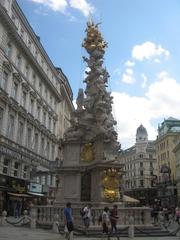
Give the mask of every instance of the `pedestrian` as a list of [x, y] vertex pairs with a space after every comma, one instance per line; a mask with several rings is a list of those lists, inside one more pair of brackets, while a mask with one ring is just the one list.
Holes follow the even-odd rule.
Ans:
[[84, 223], [86, 234], [87, 232], [87, 230], [89, 227], [92, 216], [91, 211], [92, 206], [93, 205], [89, 204], [83, 208], [83, 216], [82, 216]]
[[117, 224], [118, 216], [117, 205], [114, 205], [112, 210], [110, 212], [110, 218], [111, 228], [111, 232], [109, 233], [113, 233], [113, 230], [116, 234], [117, 232]]
[[72, 211], [71, 204], [69, 201], [66, 205], [66, 206], [64, 210], [64, 216], [65, 230], [66, 228], [68, 232], [66, 236], [66, 237], [68, 240], [72, 240], [73, 238], [73, 229], [74, 231], [73, 220]]
[[180, 224], [180, 208], [178, 205], [175, 209], [175, 219], [178, 224]]
[[108, 226], [110, 222], [109, 217], [109, 208], [108, 207], [104, 207], [104, 209], [102, 215], [102, 222], [103, 234], [108, 234], [109, 231]]

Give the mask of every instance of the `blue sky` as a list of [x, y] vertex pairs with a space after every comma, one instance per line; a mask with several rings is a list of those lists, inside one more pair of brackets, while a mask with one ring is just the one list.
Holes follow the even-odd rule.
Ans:
[[85, 32], [86, 24], [89, 14], [92, 15], [95, 22], [101, 22], [100, 29], [105, 39], [108, 43], [104, 64], [110, 74], [109, 87], [114, 97], [113, 113], [118, 123], [117, 126], [118, 136], [123, 148], [131, 146], [135, 140], [136, 129], [141, 123], [146, 127], [151, 140], [156, 139], [158, 122], [159, 123], [170, 116], [180, 119], [180, 69], [179, 65], [180, 61], [180, 0], [107, 0], [16, 0], [19, 4], [37, 35], [41, 36], [41, 41], [45, 49], [53, 62], [55, 66], [60, 66], [68, 78], [74, 93], [74, 99], [77, 96], [78, 88], [83, 87], [83, 77], [86, 66], [82, 59], [82, 55], [87, 55], [81, 45], [82, 41], [85, 36]]

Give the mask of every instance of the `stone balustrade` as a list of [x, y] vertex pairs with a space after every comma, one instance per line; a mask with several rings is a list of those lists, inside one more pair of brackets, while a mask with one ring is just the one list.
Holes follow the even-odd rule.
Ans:
[[[117, 224], [120, 225], [124, 226], [128, 226], [129, 224], [130, 219], [133, 219], [134, 223], [130, 223], [136, 226], [147, 226], [151, 225], [151, 223], [150, 208], [144, 207], [119, 207], [118, 210], [118, 214], [119, 218]], [[34, 219], [36, 215], [37, 223], [44, 224], [52, 224], [53, 226], [53, 222], [58, 220], [59, 224], [62, 225], [64, 224], [64, 220], [63, 207], [57, 206], [53, 206], [47, 205], [49, 206], [34, 206], [31, 213], [34, 217]], [[82, 226], [83, 224], [82, 218], [80, 214], [80, 209], [82, 208], [76, 207], [74, 208], [73, 209], [73, 214], [74, 222], [75, 226]], [[91, 226], [97, 226], [99, 225], [98, 220], [102, 212], [102, 208], [92, 208], [92, 216], [93, 214]]]

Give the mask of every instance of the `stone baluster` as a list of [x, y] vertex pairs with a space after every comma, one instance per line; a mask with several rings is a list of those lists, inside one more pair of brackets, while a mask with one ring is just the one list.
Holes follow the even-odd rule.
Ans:
[[31, 216], [30, 228], [35, 229], [36, 228], [37, 218], [37, 208], [32, 208], [31, 211], [30, 218]]
[[59, 215], [57, 214], [54, 215], [53, 224], [53, 232], [58, 233], [59, 233], [59, 224], [60, 226], [59, 219]]
[[151, 213], [149, 208], [145, 209], [144, 210], [144, 225], [150, 225], [151, 223]]
[[128, 235], [129, 238], [134, 238], [134, 220], [133, 216], [130, 216], [129, 220], [129, 224]]
[[4, 226], [8, 223], [6, 222], [7, 216], [7, 212], [5, 209], [2, 213], [2, 215], [0, 225]]
[[24, 225], [25, 224], [29, 221], [28, 212], [29, 211], [25, 210], [23, 212], [24, 217], [23, 220]]

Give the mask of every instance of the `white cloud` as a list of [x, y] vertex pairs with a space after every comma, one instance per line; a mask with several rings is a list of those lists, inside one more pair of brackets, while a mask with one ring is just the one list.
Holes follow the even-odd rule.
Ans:
[[85, 16], [89, 16], [89, 14], [94, 12], [95, 10], [94, 6], [89, 3], [85, 0], [29, 0], [36, 3], [41, 4], [47, 7], [48, 7], [54, 11], [58, 11], [62, 13], [66, 13], [67, 6], [78, 10]]
[[121, 81], [128, 84], [132, 84], [136, 82], [136, 81], [133, 75], [134, 71], [133, 73], [133, 69], [129, 68], [128, 67], [125, 71], [125, 73], [123, 73]]
[[70, 0], [70, 6], [73, 8], [80, 10], [84, 15], [85, 16], [87, 17], [88, 16], [92, 13], [94, 12], [95, 8], [90, 4], [85, 1], [87, 0]]
[[142, 88], [145, 88], [147, 83], [147, 76], [143, 73], [142, 72], [141, 76], [143, 79], [143, 81], [141, 85]]
[[135, 78], [131, 75], [124, 73], [122, 76], [122, 82], [129, 84], [132, 84], [136, 82]]
[[153, 126], [153, 121], [159, 121], [160, 124], [165, 116], [166, 119], [171, 116], [180, 119], [180, 100], [179, 96], [180, 88], [180, 84], [174, 79], [168, 76], [166, 72], [162, 72], [157, 76], [157, 80], [149, 86], [146, 92], [144, 97], [131, 96], [125, 93], [113, 92], [114, 100], [113, 109], [114, 109], [117, 122], [117, 126], [119, 139], [122, 145], [122, 148], [126, 148], [132, 146], [135, 142], [136, 128], [142, 123], [147, 130], [148, 134], [150, 140], [155, 140], [157, 135], [157, 126]]
[[41, 4], [50, 8], [54, 11], [59, 11], [63, 13], [64, 13], [67, 6], [68, 5], [66, 0], [30, 0], [33, 2]]
[[154, 44], [156, 43], [151, 42], [147, 41], [149, 42], [142, 43], [144, 44], [134, 46], [132, 50], [132, 57], [137, 60], [140, 61], [153, 59], [153, 58], [157, 59], [157, 57], [163, 56], [167, 58], [170, 54], [169, 51], [161, 47], [163, 46], [159, 45]]
[[135, 62], [128, 60], [125, 64], [126, 67], [133, 67], [135, 64]]

